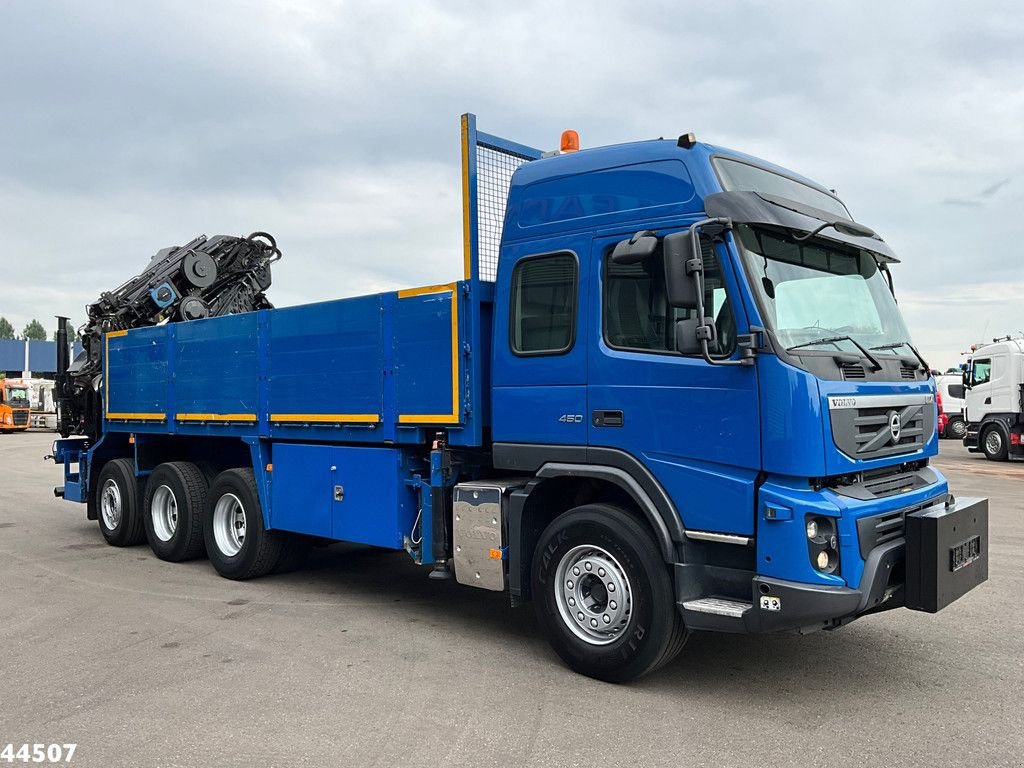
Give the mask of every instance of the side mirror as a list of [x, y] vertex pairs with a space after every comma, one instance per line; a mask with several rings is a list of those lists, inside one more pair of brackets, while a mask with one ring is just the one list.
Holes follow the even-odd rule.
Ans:
[[[674, 307], [688, 309], [697, 309], [699, 305], [697, 273], [703, 269], [703, 263], [693, 257], [692, 238], [690, 232], [685, 230], [666, 236], [663, 241], [664, 267], [666, 282], [666, 294], [668, 303]], [[688, 271], [688, 262], [691, 267]]]
[[702, 338], [706, 338], [710, 346], [717, 340], [716, 328], [711, 318], [705, 317], [702, 324], [696, 316], [695, 317], [678, 321], [675, 328], [675, 338], [677, 351], [685, 355], [691, 355], [704, 354], [701, 342]]
[[965, 390], [971, 388], [970, 373], [970, 368], [964, 368], [962, 376], [962, 385]]
[[949, 394], [954, 398], [959, 399], [963, 399], [965, 394], [965, 387], [961, 384], [950, 384], [948, 388]]
[[611, 260], [614, 264], [626, 265], [640, 263], [653, 256], [657, 248], [658, 239], [652, 231], [644, 230], [636, 233], [628, 239], [620, 241], [612, 251]]

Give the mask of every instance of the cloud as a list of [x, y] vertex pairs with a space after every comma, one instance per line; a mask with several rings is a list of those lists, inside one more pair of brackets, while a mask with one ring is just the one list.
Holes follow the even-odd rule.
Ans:
[[882, 233], [904, 260], [894, 271], [914, 337], [945, 365], [976, 337], [991, 314], [991, 335], [1010, 329], [1011, 315], [984, 302], [950, 322], [929, 302], [1017, 279], [1012, 244], [1022, 237], [1012, 183], [1024, 169], [1018, 117], [1024, 113], [1024, 49], [1015, 44], [1024, 14], [1016, 5], [993, 2], [873, 6], [725, 1], [702, 8], [698, 17], [673, 2], [563, 4], [429, 1], [393, 7], [374, 2], [227, 1], [210, 3], [14, 0], [5, 4], [0, 36], [0, 223], [6, 268], [0, 286], [0, 311], [18, 327], [63, 311], [81, 319], [84, 305], [143, 267], [152, 252], [198, 234], [273, 232], [284, 250], [271, 293], [281, 305], [450, 279], [460, 272], [458, 114], [474, 110], [483, 130], [549, 149], [565, 127], [577, 128], [586, 147], [695, 130], [700, 139], [759, 155], [836, 188], [858, 218]]

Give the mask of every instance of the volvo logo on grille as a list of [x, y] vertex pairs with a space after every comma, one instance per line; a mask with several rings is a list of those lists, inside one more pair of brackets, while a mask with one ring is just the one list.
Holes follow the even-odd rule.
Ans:
[[896, 411], [891, 411], [888, 416], [888, 426], [892, 442], [897, 443], [900, 437], [902, 428], [900, 416]]

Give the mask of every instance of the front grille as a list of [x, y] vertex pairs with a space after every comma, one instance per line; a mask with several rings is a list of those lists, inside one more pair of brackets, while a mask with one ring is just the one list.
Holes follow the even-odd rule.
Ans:
[[23, 426], [28, 424], [29, 418], [29, 411], [25, 410], [12, 410], [13, 420], [13, 424], [16, 426]]
[[899, 438], [893, 442], [889, 428], [890, 419], [894, 409], [888, 408], [860, 408], [854, 421], [858, 458], [874, 458], [908, 452], [919, 449], [924, 444], [924, 408], [919, 406], [910, 406], [916, 409], [916, 413], [912, 414], [910, 420], [905, 422], [901, 428]]
[[930, 395], [830, 397], [830, 410], [833, 438], [838, 448], [849, 457], [859, 460], [877, 459], [911, 453], [920, 450], [933, 437], [935, 426], [934, 405]]

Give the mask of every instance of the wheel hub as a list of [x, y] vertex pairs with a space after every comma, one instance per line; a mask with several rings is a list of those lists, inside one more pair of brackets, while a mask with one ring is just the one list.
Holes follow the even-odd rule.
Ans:
[[115, 530], [120, 522], [122, 514], [122, 502], [120, 489], [116, 482], [112, 479], [107, 479], [101, 490], [100, 502], [101, 514], [104, 526], [111, 531]]
[[985, 444], [986, 448], [990, 454], [997, 454], [1000, 452], [1002, 445], [1002, 437], [996, 429], [990, 429], [986, 435], [985, 440]]
[[628, 624], [632, 607], [631, 586], [625, 571], [614, 557], [604, 549], [591, 545], [582, 545], [573, 548], [563, 556], [557, 567], [554, 587], [556, 603], [565, 625], [581, 639], [593, 645], [605, 645], [614, 641]]
[[168, 485], [161, 485], [154, 491], [151, 503], [151, 516], [154, 532], [158, 539], [165, 542], [172, 538], [176, 530], [178, 519], [178, 509], [175, 495]]
[[238, 554], [244, 545], [246, 533], [246, 515], [244, 507], [238, 497], [231, 493], [226, 493], [219, 498], [215, 506], [213, 517], [213, 529], [215, 541], [219, 550], [228, 557], [232, 557]]

